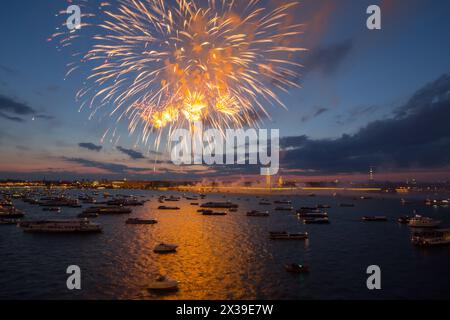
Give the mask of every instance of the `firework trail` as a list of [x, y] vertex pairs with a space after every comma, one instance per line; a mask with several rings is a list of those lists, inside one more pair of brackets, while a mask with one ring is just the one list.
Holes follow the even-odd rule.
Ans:
[[155, 143], [159, 144], [163, 130], [167, 128], [169, 136], [175, 128], [190, 127], [196, 121], [202, 121], [205, 125], [220, 129], [257, 126], [263, 118], [268, 117], [264, 104], [284, 106], [277, 94], [298, 86], [299, 69], [298, 54], [306, 49], [296, 45], [303, 25], [290, 23], [292, 11], [297, 8], [298, 2], [286, 2], [272, 9], [265, 8], [260, 0], [237, 1], [233, 0], [119, 0], [114, 5], [104, 2], [97, 7], [97, 13], [88, 13], [87, 0], [83, 7], [82, 28], [74, 32], [58, 32], [50, 39], [58, 39], [60, 48], [71, 47], [87, 28], [91, 31], [87, 42], [91, 45], [86, 51], [73, 54], [75, 61], [68, 65], [68, 75], [86, 64], [90, 72], [86, 77], [84, 86], [77, 94], [77, 99], [90, 108], [93, 116], [100, 108], [107, 106], [111, 108], [110, 115], [127, 120], [130, 133], [137, 132], [141, 141], [146, 144], [152, 133], [157, 132]]

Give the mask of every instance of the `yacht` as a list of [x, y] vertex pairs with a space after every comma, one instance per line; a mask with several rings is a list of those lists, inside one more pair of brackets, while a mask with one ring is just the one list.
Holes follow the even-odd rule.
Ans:
[[164, 276], [160, 276], [157, 278], [148, 285], [148, 290], [153, 291], [169, 291], [178, 290], [179, 281], [172, 280]]
[[202, 212], [202, 215], [207, 216], [224, 216], [228, 214], [225, 212], [215, 212], [211, 210], [206, 210]]
[[238, 205], [232, 203], [228, 201], [226, 202], [208, 202], [201, 205], [202, 208], [210, 208], [223, 209], [227, 209], [238, 208]]
[[119, 206], [107, 206], [105, 207], [91, 207], [83, 211], [84, 214], [128, 214], [132, 213], [132, 210], [128, 208]]
[[161, 243], [155, 247], [153, 251], [156, 253], [171, 253], [176, 252], [176, 251], [178, 247], [177, 245], [171, 244]]
[[307, 218], [303, 219], [303, 223], [306, 224], [329, 224], [330, 222], [327, 216], [323, 218]]
[[308, 239], [309, 236], [308, 233], [297, 233], [279, 232], [270, 232], [270, 239], [273, 240], [304, 240]]
[[303, 218], [328, 218], [328, 213], [324, 212], [321, 212], [319, 209], [318, 211], [308, 212], [299, 212], [297, 213], [298, 217]]
[[291, 205], [292, 203], [292, 201], [286, 200], [278, 200], [273, 202], [276, 204]]
[[418, 215], [414, 216], [416, 217], [411, 218], [408, 224], [409, 227], [416, 228], [434, 228], [438, 226], [441, 222], [442, 221], [435, 220], [431, 218]]
[[156, 224], [157, 222], [157, 220], [151, 219], [143, 219], [135, 218], [131, 218], [126, 221], [126, 224], [145, 225], [149, 225]]
[[362, 220], [368, 222], [384, 222], [388, 220], [389, 219], [385, 216], [366, 216], [362, 217]]
[[275, 210], [278, 211], [292, 211], [295, 209], [291, 206], [279, 206], [281, 207], [276, 207]]
[[269, 216], [269, 212], [267, 211], [261, 211], [254, 210], [247, 212], [247, 214], [246, 215], [250, 217], [267, 217]]
[[446, 245], [450, 244], [450, 229], [437, 229], [430, 232], [422, 232], [413, 234], [411, 240], [414, 245], [421, 246], [435, 246]]
[[24, 232], [37, 233], [97, 233], [102, 231], [101, 226], [93, 223], [86, 219], [78, 219], [74, 220], [51, 220], [33, 221], [21, 222], [18, 224]]
[[57, 212], [57, 213], [61, 212], [61, 208], [59, 207], [45, 207], [44, 206], [43, 211], [50, 212]]
[[180, 208], [179, 207], [165, 206], [159, 206], [158, 209], [161, 210], [180, 210]]

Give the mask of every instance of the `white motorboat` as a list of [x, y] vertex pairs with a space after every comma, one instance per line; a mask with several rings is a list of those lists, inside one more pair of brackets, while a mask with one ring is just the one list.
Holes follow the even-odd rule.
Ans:
[[410, 219], [408, 225], [409, 227], [416, 228], [434, 228], [438, 226], [441, 222], [442, 221], [432, 219], [432, 218], [420, 216], [421, 215], [416, 215], [416, 216]]

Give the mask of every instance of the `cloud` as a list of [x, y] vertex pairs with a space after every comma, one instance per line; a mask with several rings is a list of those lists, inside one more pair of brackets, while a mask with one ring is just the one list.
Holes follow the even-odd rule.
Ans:
[[308, 115], [303, 116], [301, 119], [302, 122], [306, 122], [313, 119], [318, 117], [323, 114], [329, 111], [329, 109], [328, 108], [320, 107], [316, 107], [313, 113]]
[[0, 65], [0, 71], [1, 71], [10, 75], [15, 74], [19, 73], [18, 72], [17, 70], [9, 67], [8, 66]]
[[323, 47], [316, 49], [312, 49], [309, 56], [306, 59], [304, 63], [307, 72], [319, 71], [326, 75], [330, 75], [334, 73], [341, 64], [350, 53], [354, 46], [353, 41], [349, 40], [345, 40], [345, 41], [331, 45], [327, 47]]
[[18, 102], [11, 98], [0, 94], [0, 112], [9, 113], [22, 116], [35, 114], [35, 110], [26, 104], [24, 103]]
[[418, 90], [406, 104], [397, 109], [391, 118], [372, 122], [353, 135], [343, 135], [340, 139], [328, 140], [312, 140], [305, 136], [285, 138], [280, 141], [284, 150], [282, 162], [284, 167], [327, 172], [366, 172], [370, 166], [376, 166], [388, 169], [410, 169], [422, 168], [431, 169], [450, 165], [450, 76], [447, 74]]
[[105, 170], [113, 174], [119, 174], [138, 173], [148, 171], [148, 168], [139, 168], [126, 166], [126, 165], [111, 163], [95, 161], [81, 158], [71, 158], [63, 157], [63, 160], [70, 162], [79, 164], [85, 167], [94, 168]]
[[24, 122], [24, 119], [20, 118], [21, 117], [7, 115], [6, 113], [0, 111], [0, 117], [11, 121], [18, 122]]
[[79, 143], [78, 145], [79, 147], [93, 151], [97, 151], [97, 152], [101, 151], [103, 147], [102, 146], [98, 146], [92, 143]]
[[145, 159], [145, 156], [140, 152], [133, 150], [124, 148], [118, 145], [117, 150], [127, 155], [131, 158], [135, 160], [141, 159]]

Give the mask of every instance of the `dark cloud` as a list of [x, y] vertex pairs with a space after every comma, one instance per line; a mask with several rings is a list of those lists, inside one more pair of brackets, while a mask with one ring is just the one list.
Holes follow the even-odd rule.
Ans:
[[21, 116], [31, 115], [35, 114], [35, 110], [26, 104], [21, 102], [17, 102], [17, 101], [9, 97], [0, 94], [0, 112], [8, 113]]
[[316, 107], [312, 114], [306, 115], [301, 118], [302, 123], [303, 122], [306, 122], [320, 116], [321, 115], [329, 111], [329, 109], [328, 108], [320, 107]]
[[281, 142], [284, 152], [282, 161], [283, 167], [328, 172], [365, 172], [370, 165], [393, 169], [426, 168], [436, 168], [450, 165], [450, 75], [443, 75], [442, 77], [418, 90], [407, 103], [399, 108], [392, 118], [373, 122], [369, 124], [354, 135], [343, 135], [340, 139], [330, 140], [312, 140], [305, 136], [284, 138]]
[[24, 122], [27, 116], [33, 116], [29, 118], [35, 119], [54, 120], [55, 117], [44, 114], [37, 114], [36, 110], [31, 107], [26, 103], [20, 102], [10, 97], [5, 96], [0, 94], [0, 117], [11, 121], [20, 122]]
[[133, 150], [124, 148], [118, 145], [117, 150], [127, 155], [131, 158], [135, 160], [141, 159], [145, 159], [145, 156], [140, 152]]
[[36, 119], [51, 120], [55, 120], [55, 117], [48, 115], [42, 114], [40, 114], [33, 117]]
[[3, 65], [0, 65], [0, 71], [1, 71], [10, 75], [15, 74], [19, 73], [18, 72], [17, 70]]
[[98, 146], [92, 143], [79, 143], [78, 145], [79, 147], [93, 151], [97, 151], [97, 152], [101, 151], [103, 147], [102, 146]]
[[349, 54], [353, 48], [353, 41], [347, 40], [342, 42], [331, 45], [327, 47], [323, 47], [311, 50], [304, 63], [307, 72], [319, 71], [327, 75], [329, 75], [335, 72], [339, 66], [345, 59]]
[[141, 172], [148, 171], [148, 168], [141, 168], [131, 167], [124, 165], [120, 164], [110, 163], [96, 161], [80, 158], [68, 158], [64, 157], [63, 160], [70, 162], [79, 164], [85, 167], [96, 168], [108, 171], [112, 174], [130, 174], [137, 173]]
[[0, 118], [3, 118], [11, 121], [18, 122], [24, 122], [24, 119], [21, 118], [16, 116], [11, 116], [1, 111], [0, 112]]

